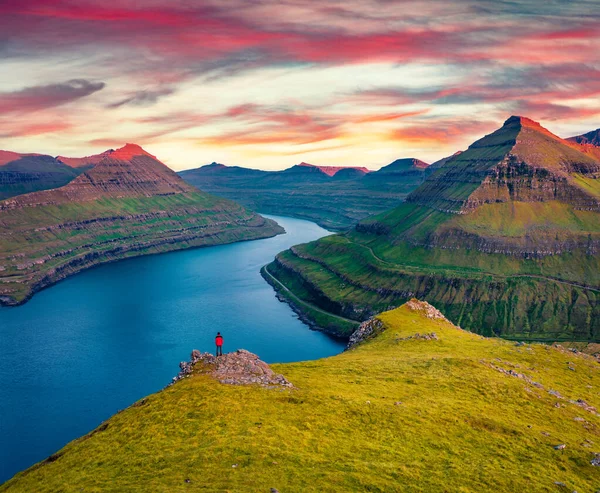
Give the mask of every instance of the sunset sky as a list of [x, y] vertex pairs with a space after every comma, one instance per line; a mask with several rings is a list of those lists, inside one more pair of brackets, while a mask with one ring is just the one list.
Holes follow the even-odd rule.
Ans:
[[600, 127], [600, 1], [562, 1], [433, 1], [355, 0], [333, 1], [286, 0], [130, 1], [0, 0], [0, 149], [72, 156], [90, 155], [134, 141], [175, 169], [193, 168], [213, 161], [265, 169], [282, 169], [302, 161], [326, 165], [353, 165], [377, 168], [401, 157], [416, 157], [430, 162], [455, 152], [499, 126], [511, 113], [531, 117], [564, 138]]

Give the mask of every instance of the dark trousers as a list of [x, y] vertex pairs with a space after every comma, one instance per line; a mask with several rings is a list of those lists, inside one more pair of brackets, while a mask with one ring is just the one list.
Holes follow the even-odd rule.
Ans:
[[222, 356], [222, 346], [216, 346], [216, 356]]

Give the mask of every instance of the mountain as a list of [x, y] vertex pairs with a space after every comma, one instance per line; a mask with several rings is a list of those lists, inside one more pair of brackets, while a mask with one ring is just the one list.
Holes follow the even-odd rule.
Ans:
[[338, 172], [348, 170], [357, 171], [363, 174], [369, 173], [371, 171], [365, 167], [346, 167], [324, 166], [320, 166], [302, 162], [296, 167], [305, 168], [317, 169], [321, 172], [329, 176], [335, 176]]
[[330, 230], [347, 230], [359, 220], [394, 207], [402, 201], [406, 195], [424, 180], [425, 163], [412, 159], [395, 161], [404, 161], [412, 163], [395, 172], [381, 170], [373, 172], [363, 167], [340, 167], [312, 165], [304, 162], [281, 171], [272, 172], [213, 164], [179, 173], [189, 183], [207, 192], [238, 201], [251, 209], [266, 213], [291, 216], [311, 220]]
[[461, 154], [464, 151], [457, 151], [457, 152], [450, 156], [448, 156], [437, 161], [433, 163], [426, 168], [426, 175], [428, 175], [439, 169], [444, 165], [451, 159]]
[[415, 170], [422, 170], [427, 168], [429, 164], [417, 159], [411, 158], [406, 158], [402, 159], [399, 159], [380, 169], [375, 173], [382, 174], [400, 174]]
[[0, 151], [0, 200], [22, 194], [52, 188], [63, 186], [80, 174], [84, 170], [75, 169], [48, 155], [34, 154], [23, 154], [7, 151]]
[[104, 158], [115, 152], [115, 150], [111, 149], [102, 153], [85, 157], [79, 158], [78, 157], [72, 158], [74, 157], [57, 156], [57, 160], [73, 168], [77, 168], [88, 167], [98, 164]]
[[81, 167], [82, 173], [62, 187], [25, 194], [0, 201], [0, 304], [21, 304], [38, 290], [68, 276], [91, 266], [132, 256], [267, 237], [284, 232], [277, 224], [249, 211], [233, 202], [203, 193], [186, 183], [173, 171], [137, 145], [128, 144], [122, 148], [107, 153], [91, 168]]
[[247, 351], [233, 351], [218, 359], [194, 350], [191, 363], [182, 363], [182, 377], [164, 390], [144, 398], [102, 423], [99, 427], [0, 486], [0, 492], [109, 491], [253, 491], [310, 492], [322, 491], [485, 492], [592, 492], [598, 488], [596, 443], [600, 442], [598, 359], [562, 348], [538, 344], [524, 345], [481, 337], [453, 326], [428, 304], [412, 300], [400, 308], [382, 314], [364, 324], [352, 339], [358, 343], [343, 354], [318, 360], [269, 366]]
[[[360, 222], [348, 233], [332, 236], [282, 252], [268, 268], [268, 273], [285, 286], [303, 303], [351, 320], [364, 320], [373, 314], [401, 304], [413, 296], [429, 301], [462, 327], [489, 335], [535, 340], [600, 340], [600, 162], [578, 144], [563, 140], [526, 117], [510, 117], [501, 128], [474, 143], [464, 152], [449, 159], [406, 198], [405, 203], [387, 212]], [[348, 328], [337, 323], [337, 317], [324, 323], [321, 311], [317, 324], [339, 335], [348, 335]]]
[[590, 155], [594, 158], [600, 160], [600, 129], [589, 132], [585, 134], [573, 137], [565, 140], [577, 144], [577, 148]]
[[579, 144], [587, 144], [596, 146], [600, 146], [600, 129], [596, 129], [596, 130], [577, 136], [572, 137], [566, 140], [570, 141], [575, 142]]

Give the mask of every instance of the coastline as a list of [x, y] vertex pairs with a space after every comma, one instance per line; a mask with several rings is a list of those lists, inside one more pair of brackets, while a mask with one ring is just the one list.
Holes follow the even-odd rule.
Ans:
[[[129, 249], [118, 248], [112, 251], [90, 252], [81, 257], [72, 259], [58, 268], [51, 271], [35, 283], [31, 285], [27, 294], [23, 299], [18, 300], [6, 294], [0, 296], [0, 307], [17, 307], [26, 304], [35, 294], [60, 282], [70, 278], [80, 273], [100, 266], [125, 260], [144, 256], [157, 255], [179, 251], [190, 250], [271, 238], [286, 233], [285, 229], [274, 220], [263, 216], [269, 227], [274, 229], [273, 233], [241, 239], [236, 239], [218, 242], [184, 246], [180, 245], [185, 241], [173, 242], [166, 240], [148, 245], [143, 248], [137, 249], [133, 246]], [[212, 238], [219, 235], [209, 235], [198, 239]], [[151, 251], [158, 248], [162, 249], [157, 251]]]

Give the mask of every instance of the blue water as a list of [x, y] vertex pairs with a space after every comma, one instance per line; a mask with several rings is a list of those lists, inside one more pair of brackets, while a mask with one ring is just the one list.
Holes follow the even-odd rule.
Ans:
[[242, 348], [256, 353], [267, 362], [284, 362], [320, 358], [342, 351], [342, 343], [306, 327], [287, 305], [277, 300], [271, 287], [260, 277], [259, 270], [279, 252], [293, 245], [322, 237], [329, 232], [310, 222], [291, 218], [273, 217], [286, 229], [287, 234], [268, 239], [131, 259], [91, 269], [38, 293], [24, 306], [0, 309], [0, 484], [17, 472], [45, 458], [73, 439], [87, 433], [113, 414], [146, 395], [163, 388], [178, 371], [179, 361], [188, 360], [192, 348], [213, 352], [214, 335], [219, 330], [224, 336], [224, 352]]

